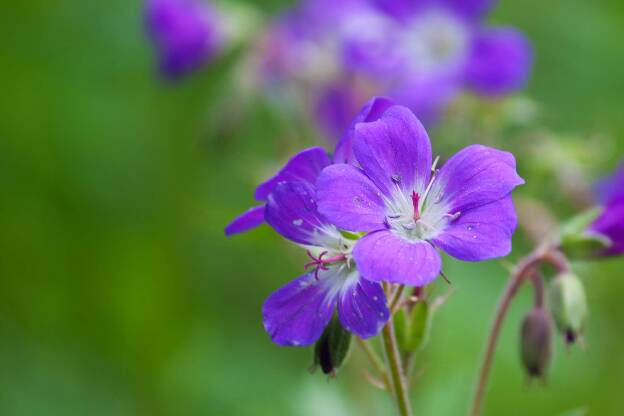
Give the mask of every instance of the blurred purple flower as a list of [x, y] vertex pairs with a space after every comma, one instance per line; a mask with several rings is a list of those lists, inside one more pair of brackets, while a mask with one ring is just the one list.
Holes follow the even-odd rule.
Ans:
[[624, 162], [615, 173], [610, 177], [601, 181], [597, 186], [600, 200], [603, 206], [603, 210], [601, 214], [592, 224], [588, 230], [592, 233], [597, 233], [607, 237], [612, 244], [600, 254], [605, 256], [618, 255], [624, 253]]
[[[256, 200], [263, 203], [246, 211], [233, 220], [225, 229], [225, 234], [229, 236], [247, 231], [258, 226], [264, 222], [265, 212], [264, 208], [267, 198], [277, 185], [289, 182], [301, 182], [313, 187], [321, 170], [332, 163], [326, 151], [319, 147], [314, 147], [303, 150], [292, 157], [278, 173], [257, 187], [254, 196]], [[334, 158], [334, 163], [352, 163], [356, 160], [353, 155], [351, 143], [355, 124], [364, 121], [368, 122], [379, 119], [384, 110], [393, 104], [388, 99], [380, 97], [374, 97], [360, 110], [352, 125], [345, 133], [336, 147]]]
[[265, 211], [266, 221], [284, 237], [306, 248], [311, 261], [306, 266], [310, 271], [270, 295], [263, 307], [263, 318], [264, 326], [274, 342], [281, 345], [309, 345], [317, 340], [332, 317], [335, 307], [342, 326], [362, 338], [367, 338], [377, 335], [390, 316], [386, 303], [384, 291], [379, 283], [369, 281], [361, 277], [353, 262], [351, 252], [356, 241], [346, 237], [317, 211], [314, 187], [305, 182], [285, 182], [277, 185], [269, 195]]
[[305, 1], [280, 22], [290, 28], [291, 37], [275, 37], [274, 43], [279, 43], [281, 62], [299, 77], [304, 76], [316, 102], [312, 106], [315, 116], [324, 130], [337, 137], [346, 127], [365, 96], [383, 94], [410, 108], [422, 119], [429, 122], [461, 91], [470, 90], [485, 96], [499, 96], [513, 91], [523, 86], [532, 68], [532, 47], [520, 32], [512, 28], [485, 26], [484, 19], [496, 2], [485, 0], [351, 0], [346, 2], [321, 0], [317, 1]]
[[219, 27], [220, 17], [217, 11], [209, 4], [194, 0], [147, 0], [145, 4], [145, 21], [146, 29], [155, 46], [158, 57], [160, 72], [166, 77], [172, 79], [179, 78], [197, 69], [215, 56], [221, 48], [223, 40], [222, 33]]
[[525, 182], [516, 173], [515, 160], [512, 154], [480, 145], [473, 145], [463, 149], [454, 156], [438, 171], [432, 171], [432, 157], [430, 141], [424, 128], [410, 110], [401, 106], [391, 106], [377, 121], [360, 123], [355, 126], [352, 149], [360, 167], [344, 164], [337, 164], [326, 167], [317, 180], [317, 195], [319, 210], [332, 224], [344, 230], [369, 233], [358, 241], [353, 250], [353, 258], [362, 275], [373, 281], [385, 281], [420, 286], [427, 284], [437, 276], [441, 269], [441, 260], [436, 248], [440, 248], [452, 256], [465, 261], [478, 261], [507, 255], [511, 249], [511, 237], [518, 223], [511, 196], [512, 189]]

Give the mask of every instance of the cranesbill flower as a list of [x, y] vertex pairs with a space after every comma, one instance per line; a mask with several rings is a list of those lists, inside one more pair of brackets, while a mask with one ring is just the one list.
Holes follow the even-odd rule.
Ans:
[[263, 306], [263, 323], [273, 341], [281, 345], [309, 345], [317, 340], [330, 320], [336, 308], [342, 327], [364, 338], [376, 336], [390, 316], [385, 299], [385, 294], [379, 283], [369, 281], [361, 277], [353, 262], [352, 251], [356, 240], [341, 232], [317, 211], [314, 187], [302, 182], [286, 182], [277, 185], [269, 195], [265, 211], [266, 221], [284, 237], [306, 248], [311, 261], [305, 267], [310, 271], [271, 294]]
[[[225, 232], [228, 236], [247, 231], [264, 223], [264, 209], [266, 201], [269, 195], [278, 184], [289, 182], [302, 182], [313, 187], [323, 168], [333, 163], [325, 150], [319, 147], [313, 147], [304, 150], [292, 157], [278, 173], [257, 187], [254, 196], [257, 201], [262, 201], [260, 205], [250, 208], [236, 218], [225, 228]], [[381, 97], [372, 97], [362, 108], [356, 117], [351, 127], [347, 129], [337, 146], [333, 159], [335, 163], [354, 163], [355, 159], [353, 155], [352, 144], [355, 123], [366, 122], [377, 120], [385, 110], [393, 104], [389, 99]]]
[[225, 232], [228, 236], [247, 231], [260, 225], [264, 222], [264, 216], [265, 202], [270, 194], [278, 184], [290, 182], [300, 182], [313, 186], [319, 174], [323, 168], [331, 164], [331, 161], [326, 151], [319, 147], [314, 147], [303, 150], [292, 157], [278, 173], [258, 186], [255, 191], [254, 198], [263, 203], [247, 210], [236, 218], [225, 228]]
[[216, 56], [222, 46], [223, 38], [223, 32], [219, 25], [220, 17], [217, 11], [207, 3], [194, 0], [147, 0], [145, 4], [145, 22], [147, 31], [156, 48], [161, 73], [168, 78], [179, 78], [199, 68], [205, 63]]
[[600, 182], [598, 186], [599, 197], [603, 206], [603, 210], [599, 217], [593, 222], [589, 228], [590, 233], [597, 233], [607, 237], [610, 241], [610, 246], [600, 253], [601, 255], [610, 256], [624, 253], [624, 165], [623, 163], [613, 176]]
[[360, 167], [344, 164], [330, 165], [323, 170], [317, 181], [317, 194], [319, 210], [331, 223], [344, 230], [369, 233], [357, 242], [353, 250], [353, 258], [363, 276], [372, 281], [386, 281], [419, 286], [425, 285], [436, 277], [442, 268], [438, 248], [457, 258], [468, 261], [478, 261], [507, 255], [511, 249], [511, 237], [518, 223], [511, 196], [512, 189], [525, 182], [517, 173], [513, 154], [480, 145], [468, 146], [449, 159], [439, 171], [432, 162], [431, 145], [426, 131], [412, 112], [404, 106], [393, 106], [386, 110], [378, 121], [356, 124], [353, 142], [354, 155]]

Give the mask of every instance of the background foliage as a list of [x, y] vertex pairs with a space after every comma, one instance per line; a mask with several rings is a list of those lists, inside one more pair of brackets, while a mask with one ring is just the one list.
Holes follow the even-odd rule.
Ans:
[[[178, 85], [168, 86], [155, 77], [151, 51], [142, 31], [140, 2], [123, 1], [7, 1], [0, 16], [0, 184], [0, 415], [279, 415], [387, 415], [388, 398], [361, 380], [364, 359], [357, 350], [336, 382], [307, 372], [312, 351], [273, 346], [261, 325], [260, 307], [267, 294], [299, 273], [303, 255], [266, 227], [241, 237], [224, 239], [223, 226], [250, 203], [253, 187], [295, 149], [311, 142], [311, 133], [255, 96], [240, 102], [230, 100], [235, 50], [206, 71]], [[568, 153], [577, 155], [587, 181], [610, 170], [624, 152], [624, 53], [624, 6], [620, 1], [506, 0], [496, 10], [491, 20], [520, 27], [536, 45], [536, 68], [525, 94], [538, 103], [544, 134], [528, 138], [507, 129], [497, 132], [503, 147], [519, 149], [520, 171], [529, 184], [517, 193], [545, 197], [545, 202], [561, 216], [574, 211], [570, 201], [553, 195], [555, 173], [566, 174], [561, 161]], [[624, 334], [620, 329], [624, 321], [622, 259], [577, 268], [587, 287], [591, 311], [586, 351], [566, 349], [558, 339], [554, 364], [546, 387], [527, 386], [518, 360], [517, 342], [520, 318], [531, 302], [528, 291], [517, 303], [503, 333], [486, 404], [486, 415], [559, 415], [585, 408], [595, 415], [623, 415]], [[436, 317], [430, 344], [420, 359], [424, 371], [412, 394], [417, 414], [458, 415], [467, 408], [490, 315], [507, 275], [500, 262], [468, 264], [444, 259], [455, 292]], [[455, 150], [480, 138], [467, 129], [442, 127], [431, 132], [434, 150]], [[256, 2], [265, 14], [275, 13], [286, 1]], [[520, 234], [510, 260], [520, 257], [530, 246]]]

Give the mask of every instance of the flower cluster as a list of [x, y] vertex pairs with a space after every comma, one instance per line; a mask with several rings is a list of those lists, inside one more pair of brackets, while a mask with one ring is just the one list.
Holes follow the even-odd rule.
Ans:
[[438, 248], [459, 259], [476, 261], [505, 256], [511, 249], [511, 240], [517, 221], [511, 196], [512, 189], [524, 182], [516, 172], [514, 157], [509, 153], [479, 145], [467, 147], [452, 157], [439, 169], [433, 160], [429, 138], [423, 126], [409, 109], [382, 98], [373, 98], [360, 112], [338, 144], [333, 160], [320, 148], [307, 149], [292, 158], [278, 174], [258, 187], [255, 197], [265, 203], [244, 213], [225, 228], [228, 235], [247, 230], [265, 221], [284, 237], [302, 246], [312, 260], [304, 266], [307, 273], [272, 294], [265, 303], [263, 313], [265, 327], [275, 342], [282, 345], [307, 345], [318, 339], [336, 309], [343, 327], [363, 338], [376, 335], [390, 316], [380, 281], [423, 287], [437, 277], [442, 269]]
[[349, 0], [340, 2], [327, 0], [303, 0], [298, 7], [279, 18], [268, 31], [262, 44], [264, 57], [260, 70], [271, 85], [280, 85], [295, 80], [311, 89], [316, 116], [328, 132], [336, 137], [346, 127], [357, 107], [370, 92], [382, 93], [407, 106], [421, 118], [429, 121], [464, 88], [486, 96], [501, 95], [515, 90], [523, 85], [531, 69], [532, 55], [530, 44], [516, 29], [505, 27], [487, 27], [483, 21], [495, 2], [488, 0], [391, 0]]

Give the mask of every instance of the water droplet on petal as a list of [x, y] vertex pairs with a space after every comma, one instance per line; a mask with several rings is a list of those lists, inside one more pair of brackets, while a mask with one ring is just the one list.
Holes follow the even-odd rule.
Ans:
[[402, 177], [400, 175], [396, 174], [395, 174], [391, 176], [391, 180], [395, 183], [397, 184], [401, 182]]
[[297, 226], [301, 226], [303, 224], [303, 220], [301, 219], [296, 219], [292, 221], [293, 225]]

